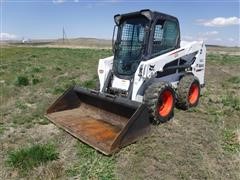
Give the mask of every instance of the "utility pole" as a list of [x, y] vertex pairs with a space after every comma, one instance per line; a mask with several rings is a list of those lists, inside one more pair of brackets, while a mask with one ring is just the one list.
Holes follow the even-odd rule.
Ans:
[[67, 38], [67, 37], [64, 27], [63, 28], [62, 32], [62, 36], [63, 44]]

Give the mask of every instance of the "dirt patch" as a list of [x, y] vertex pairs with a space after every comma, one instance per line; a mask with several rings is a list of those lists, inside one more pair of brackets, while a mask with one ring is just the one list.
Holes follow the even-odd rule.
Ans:
[[60, 130], [53, 124], [49, 124], [45, 125], [36, 125], [32, 128], [26, 131], [26, 135], [30, 137], [33, 141], [39, 142], [42, 143], [40, 142], [45, 142], [60, 134]]
[[45, 177], [48, 177], [48, 179], [57, 179], [62, 176], [64, 175], [64, 173], [63, 162], [59, 161], [53, 161], [44, 166], [43, 165], [36, 168], [30, 173], [33, 175], [29, 176], [32, 178], [30, 179], [39, 179], [43, 180], [47, 178]]

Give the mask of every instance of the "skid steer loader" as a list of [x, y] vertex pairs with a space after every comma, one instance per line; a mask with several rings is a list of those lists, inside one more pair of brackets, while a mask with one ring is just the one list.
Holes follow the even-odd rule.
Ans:
[[67, 90], [47, 111], [46, 117], [54, 123], [82, 141], [107, 155], [111, 154], [123, 147], [135, 141], [141, 136], [148, 132], [151, 124], [157, 124], [165, 122], [172, 118], [175, 105], [180, 108], [185, 110], [197, 105], [200, 97], [200, 90], [204, 85], [205, 61], [206, 49], [203, 42], [181, 42], [179, 23], [177, 18], [166, 14], [149, 10], [141, 10], [141, 11], [125, 14], [119, 14], [114, 16], [115, 24], [113, 35], [113, 56], [99, 60], [98, 69], [98, 73], [100, 85], [98, 90], [91, 90], [75, 86]]

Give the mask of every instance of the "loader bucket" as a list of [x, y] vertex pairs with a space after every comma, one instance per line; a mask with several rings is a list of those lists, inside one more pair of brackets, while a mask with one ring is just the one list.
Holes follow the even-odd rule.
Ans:
[[77, 138], [105, 154], [109, 155], [117, 151], [121, 148], [137, 140], [137, 138], [145, 134], [149, 129], [149, 115], [145, 105], [137, 102], [131, 101], [127, 99], [113, 96], [108, 94], [103, 94], [96, 91], [86, 89], [78, 87], [73, 87], [65, 92], [47, 111], [46, 117], [55, 124]]

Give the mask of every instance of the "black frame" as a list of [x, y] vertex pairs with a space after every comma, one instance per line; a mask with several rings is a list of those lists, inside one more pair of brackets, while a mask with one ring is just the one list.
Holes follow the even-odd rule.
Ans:
[[[151, 58], [155, 57], [154, 53], [153, 55], [153, 44], [154, 40], [155, 28], [157, 26], [155, 26], [158, 21], [161, 20], [172, 21], [170, 22], [176, 23], [177, 31], [178, 31], [177, 40], [176, 46], [172, 49], [161, 54], [163, 54], [169, 52], [175, 49], [181, 48], [180, 47], [180, 29], [178, 20], [170, 19], [164, 19], [161, 17], [156, 17], [156, 18], [152, 24], [151, 27], [152, 25], [152, 30], [150, 35], [149, 46], [149, 53], [151, 56]], [[162, 55], [160, 54], [155, 55], [157, 56]]]
[[[133, 13], [129, 13], [129, 16], [125, 16], [122, 18], [121, 19], [119, 24], [118, 25], [116, 24], [118, 27], [118, 29], [116, 41], [114, 45], [114, 49], [116, 46], [116, 44], [119, 43], [120, 38], [121, 40], [122, 34], [122, 28], [121, 28], [118, 26], [122, 23], [121, 22], [126, 20], [126, 19], [138, 17], [144, 17], [143, 15], [136, 13], [138, 14]], [[145, 35], [144, 44], [143, 44], [144, 46], [142, 52], [143, 50], [143, 55], [140, 59], [140, 61], [147, 60], [143, 57], [148, 53], [146, 51], [148, 47], [147, 43], [148, 45], [149, 35], [150, 31], [146, 32], [143, 33], [147, 33]], [[132, 79], [132, 78], [134, 75], [135, 74], [131, 75], [122, 75], [118, 74], [113, 68], [113, 72], [115, 76], [116, 75], [118, 78], [125, 79]], [[147, 23], [147, 27], [150, 27], [151, 26], [151, 22], [150, 21]], [[114, 50], [114, 59], [115, 57], [115, 49]]]
[[[146, 17], [149, 21], [148, 25], [147, 26], [148, 28], [145, 35], [144, 44], [143, 54], [141, 59], [139, 60], [141, 61], [145, 61], [150, 59], [154, 57], [152, 53], [153, 47], [153, 41], [155, 29], [155, 24], [156, 24], [158, 20], [163, 19], [161, 20], [166, 20], [175, 22], [178, 29], [178, 33], [177, 42], [175, 49], [180, 48], [180, 31], [179, 22], [177, 18], [173, 16], [159, 12], [148, 10], [150, 9], [145, 9], [140, 11], [124, 14], [118, 14], [114, 16], [114, 19], [117, 26], [118, 26], [125, 20], [129, 18], [137, 17], [142, 16]], [[130, 75], [121, 75], [114, 71], [113, 70], [114, 76], [115, 74], [118, 78], [125, 79], [132, 79], [134, 75], [135, 74], [128, 76]], [[115, 43], [119, 43], [118, 42], [121, 37], [121, 30], [122, 29], [118, 28], [117, 38]], [[173, 50], [172, 48], [171, 52]]]

